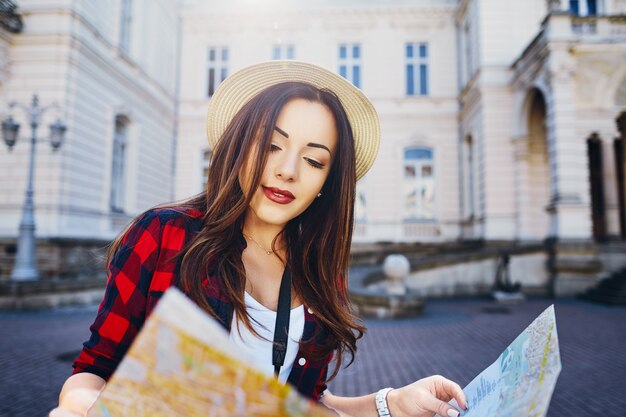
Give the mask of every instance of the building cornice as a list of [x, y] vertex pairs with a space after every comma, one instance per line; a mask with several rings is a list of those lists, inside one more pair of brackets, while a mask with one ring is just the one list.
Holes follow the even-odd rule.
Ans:
[[370, 16], [352, 17], [348, 19], [344, 17], [336, 16], [323, 18], [318, 16], [281, 16], [277, 21], [286, 22], [277, 24], [272, 21], [248, 16], [213, 17], [204, 19], [195, 19], [191, 22], [184, 22], [184, 29], [185, 33], [196, 35], [201, 34], [239, 34], [243, 30], [259, 32], [273, 32], [277, 31], [293, 33], [299, 33], [309, 31], [315, 25], [315, 29], [326, 30], [355, 30], [364, 31], [373, 29], [382, 25], [392, 29], [413, 30], [421, 30], [436, 27], [441, 27], [453, 23], [450, 14], [437, 17], [413, 16], [404, 16], [400, 18], [385, 18]]
[[431, 9], [403, 8], [389, 8], [374, 10], [360, 8], [323, 10], [281, 11], [267, 15], [255, 13], [249, 11], [222, 13], [211, 13], [203, 11], [193, 12], [189, 11], [181, 13], [181, 19], [185, 22], [184, 26], [196, 31], [217, 32], [226, 32], [233, 31], [243, 25], [249, 25], [259, 29], [274, 29], [277, 24], [282, 29], [297, 31], [307, 29], [302, 26], [313, 19], [319, 19], [325, 23], [326, 27], [349, 28], [371, 28], [371, 24], [384, 18], [390, 21], [391, 27], [417, 27], [430, 26], [435, 22], [443, 22], [451, 19], [453, 11], [452, 7]]
[[305, 2], [294, 2], [290, 0], [281, 5], [277, 1], [265, 0], [262, 5], [240, 4], [232, 0], [225, 2], [221, 1], [214, 4], [206, 0], [199, 0], [196, 5], [183, 5], [180, 10], [180, 15], [184, 18], [188, 16], [233, 15], [239, 16], [244, 15], [262, 16], [291, 15], [300, 14], [304, 15], [319, 14], [323, 15], [336, 14], [347, 16], [357, 14], [373, 14], [378, 16], [382, 13], [395, 12], [403, 15], [408, 12], [425, 14], [442, 12], [453, 13], [457, 8], [457, 0], [447, 0], [447, 2], [436, 0], [426, 4], [412, 0], [403, 2], [384, 1], [369, 5], [367, 1], [354, 1], [342, 5], [340, 1], [334, 0], [324, 3], [309, 0]]

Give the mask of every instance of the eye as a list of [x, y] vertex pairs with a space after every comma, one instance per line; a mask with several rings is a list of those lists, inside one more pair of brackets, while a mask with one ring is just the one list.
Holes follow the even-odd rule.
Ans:
[[281, 148], [275, 144], [273, 143], [271, 144], [270, 145], [270, 152], [275, 152], [281, 150]]
[[305, 158], [305, 159], [311, 166], [315, 168], [320, 169], [324, 168], [325, 165], [319, 162], [309, 158]]

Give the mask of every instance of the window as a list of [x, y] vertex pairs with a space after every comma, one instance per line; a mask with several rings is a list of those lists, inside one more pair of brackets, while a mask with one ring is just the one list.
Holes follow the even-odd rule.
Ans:
[[428, 44], [424, 43], [408, 43], [405, 50], [406, 56], [406, 94], [410, 96], [418, 95], [423, 96], [427, 96], [429, 93], [428, 82], [429, 75], [428, 66]]
[[361, 66], [361, 48], [359, 44], [339, 44], [339, 57], [338, 61], [339, 65], [339, 74], [351, 82], [355, 86], [360, 89], [361, 85], [361, 76], [360, 72]]
[[403, 163], [403, 192], [405, 215], [406, 220], [427, 220], [434, 219], [435, 215], [435, 209], [434, 205], [435, 199], [435, 188], [433, 158], [433, 152], [430, 148], [417, 147], [405, 149]]
[[601, 13], [599, 1], [597, 0], [569, 0], [569, 11], [573, 14], [579, 16], [596, 16]]
[[208, 51], [207, 72], [207, 96], [211, 97], [215, 92], [220, 83], [228, 76], [228, 49], [225, 47], [210, 47]]
[[119, 46], [121, 50], [128, 53], [130, 46], [130, 33], [132, 18], [132, 0], [121, 0], [120, 7], [120, 25]]
[[126, 165], [128, 137], [128, 128], [129, 122], [127, 118], [123, 116], [117, 116], [115, 119], [115, 132], [113, 140], [112, 165], [111, 180], [110, 207], [112, 211], [120, 212], [124, 211], [126, 184]]
[[202, 156], [201, 167], [201, 177], [202, 191], [206, 190], [208, 178], [209, 169], [211, 162], [212, 155], [212, 151], [207, 149], [203, 152]]
[[277, 60], [282, 60], [286, 59], [290, 60], [295, 59], [295, 49], [293, 45], [274, 45], [272, 52], [272, 59]]

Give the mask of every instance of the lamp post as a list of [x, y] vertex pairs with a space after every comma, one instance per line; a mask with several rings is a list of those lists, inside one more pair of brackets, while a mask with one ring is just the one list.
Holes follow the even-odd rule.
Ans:
[[[34, 93], [30, 107], [14, 102], [9, 103], [10, 110], [16, 107], [22, 108], [25, 112], [32, 131], [26, 194], [22, 212], [22, 219], [19, 226], [19, 234], [17, 244], [17, 252], [15, 265], [10, 278], [15, 281], [37, 280], [39, 276], [36, 266], [35, 251], [35, 225], [33, 196], [34, 192], [33, 188], [34, 166], [35, 162], [36, 132], [44, 113], [51, 108], [59, 108], [56, 104], [44, 107], [40, 107], [38, 97]], [[20, 125], [13, 120], [12, 116], [8, 116], [2, 123], [2, 132], [3, 138], [10, 151], [17, 141]], [[50, 140], [53, 150], [57, 150], [61, 146], [66, 129], [65, 124], [58, 118], [50, 127]]]

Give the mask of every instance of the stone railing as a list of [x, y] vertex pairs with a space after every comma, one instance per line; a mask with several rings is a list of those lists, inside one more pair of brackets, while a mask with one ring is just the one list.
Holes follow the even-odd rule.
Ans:
[[626, 16], [587, 16], [585, 17], [571, 16], [571, 27], [572, 33], [583, 36], [587, 35], [605, 37], [622, 36], [626, 35]]
[[575, 16], [568, 12], [554, 12], [547, 16], [542, 25], [542, 28], [550, 40], [577, 39], [581, 39], [590, 38], [594, 39], [611, 38], [619, 38], [626, 37], [626, 15], [598, 16]]
[[424, 222], [405, 222], [403, 225], [404, 236], [411, 237], [434, 238], [438, 237], [441, 233], [439, 227], [436, 223]]

